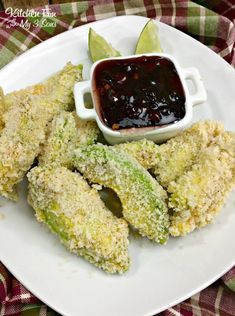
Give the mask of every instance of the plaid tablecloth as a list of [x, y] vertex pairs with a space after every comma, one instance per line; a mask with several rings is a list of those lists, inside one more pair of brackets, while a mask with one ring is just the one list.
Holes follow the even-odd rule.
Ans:
[[[235, 43], [235, 0], [199, 0], [195, 1], [177, 0], [131, 0], [127, 1], [115, 0], [100, 0], [96, 1], [82, 1], [46, 7], [56, 13], [55, 17], [47, 18], [47, 22], [55, 22], [49, 25], [43, 22], [43, 17], [38, 18], [32, 17], [23, 18], [10, 16], [10, 9], [6, 12], [0, 12], [0, 68], [28, 49], [57, 34], [85, 23], [119, 15], [132, 14], [155, 18], [180, 30], [200, 41], [212, 49], [233, 66], [235, 66], [235, 55], [234, 51]], [[161, 313], [165, 316], [200, 316], [220, 315], [225, 316], [235, 316], [235, 267], [214, 284], [187, 300]], [[11, 315], [31, 316], [44, 315], [58, 315], [35, 297], [16, 280], [0, 262], [0, 316]], [[41, 13], [44, 8], [36, 9]]]

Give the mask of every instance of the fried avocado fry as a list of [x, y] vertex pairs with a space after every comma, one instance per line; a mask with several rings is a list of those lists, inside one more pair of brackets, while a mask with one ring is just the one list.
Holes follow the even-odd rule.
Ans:
[[[62, 103], [67, 104], [67, 108], [72, 111], [74, 107], [74, 101], [72, 91], [70, 91], [71, 87], [73, 88], [74, 82], [82, 80], [82, 71], [83, 65], [72, 65], [69, 61], [63, 69], [63, 70], [56, 73], [49, 77], [48, 79], [41, 83], [30, 86], [20, 90], [14, 91], [4, 96], [4, 101], [5, 111], [11, 108], [10, 107], [20, 103], [25, 99], [25, 96], [47, 96], [54, 100], [55, 99]], [[64, 94], [65, 90], [69, 90], [71, 93]]]
[[165, 204], [166, 193], [162, 188], [140, 164], [129, 156], [112, 147], [99, 144], [95, 144], [87, 147], [76, 149], [75, 152], [74, 165], [90, 182], [99, 184], [114, 190], [120, 199], [122, 205], [124, 218], [135, 228], [139, 230], [140, 234], [162, 244], [166, 243], [168, 236], [169, 221], [166, 203]]
[[119, 144], [114, 146], [122, 152], [126, 153], [134, 158], [146, 169], [150, 169], [155, 166], [157, 157], [158, 157], [158, 147], [155, 143], [151, 141], [146, 139], [142, 139], [142, 140]]
[[75, 81], [81, 80], [81, 66], [75, 66], [68, 64], [63, 70], [53, 77], [54, 84], [49, 93], [40, 95], [33, 95], [26, 93], [18, 99], [18, 103], [16, 98], [15, 103], [4, 114], [4, 120], [5, 126], [1, 133], [0, 142], [0, 193], [2, 196], [16, 200], [17, 196], [15, 189], [15, 185], [22, 180], [24, 176], [31, 166], [38, 155], [40, 150], [40, 145], [45, 141], [45, 132], [48, 124], [56, 114], [62, 110], [66, 110], [70, 109], [73, 103], [73, 88]]
[[53, 164], [55, 166], [63, 166], [68, 168], [72, 168], [72, 162], [73, 152], [75, 148], [81, 145], [88, 145], [93, 144], [96, 140], [99, 134], [99, 130], [95, 122], [89, 121], [83, 121], [79, 119], [75, 113], [67, 112], [63, 111], [54, 118], [50, 125], [49, 134], [45, 143], [42, 148], [39, 158], [39, 165], [49, 164]]
[[171, 194], [169, 200], [169, 206], [172, 210], [170, 233], [174, 236], [182, 236], [192, 231], [196, 228], [202, 227], [212, 222], [215, 216], [220, 210], [224, 203], [225, 199], [235, 183], [235, 179], [234, 175], [235, 169], [235, 139], [234, 135], [227, 132], [224, 132], [215, 139], [210, 146], [202, 150], [195, 163], [190, 170], [186, 172], [175, 181], [170, 183], [168, 190]]
[[74, 80], [74, 76], [77, 76], [78, 81], [82, 79], [82, 65], [75, 66], [70, 63], [68, 63], [63, 70], [49, 77], [48, 79], [41, 83], [30, 86], [20, 90], [14, 91], [8, 94], [4, 95], [3, 91], [0, 87], [0, 132], [4, 128], [5, 124], [4, 119], [4, 113], [6, 112], [13, 106], [24, 104], [26, 96], [49, 96], [53, 98], [52, 94], [55, 94], [55, 85], [57, 85], [58, 89], [56, 89], [56, 97], [58, 100], [62, 98], [60, 101], [64, 103], [68, 102], [68, 109], [71, 110], [74, 108], [74, 101], [71, 93], [70, 97], [69, 95], [68, 101], [62, 99], [64, 98], [63, 89], [59, 89], [60, 81], [63, 82], [63, 86], [66, 87], [66, 84], [69, 88], [73, 84]]
[[160, 145], [157, 149], [158, 153], [156, 157], [155, 165], [151, 171], [156, 177], [159, 182], [163, 187], [167, 188], [170, 182], [176, 180], [180, 176], [186, 171], [190, 169], [195, 160], [199, 154], [201, 150], [205, 149], [213, 140], [217, 136], [224, 131], [222, 123], [217, 122], [208, 120], [196, 123], [175, 137], [171, 139], [164, 144]]
[[51, 168], [44, 166], [34, 168], [28, 173], [29, 185], [29, 193], [28, 200], [30, 205], [35, 209], [37, 219], [42, 222], [48, 225], [51, 231], [57, 234], [63, 244], [72, 252], [80, 255], [93, 264], [109, 273], [123, 273], [129, 268], [128, 243], [128, 226], [125, 220], [116, 218], [104, 205], [95, 189], [90, 187], [80, 174], [71, 171], [63, 167]]

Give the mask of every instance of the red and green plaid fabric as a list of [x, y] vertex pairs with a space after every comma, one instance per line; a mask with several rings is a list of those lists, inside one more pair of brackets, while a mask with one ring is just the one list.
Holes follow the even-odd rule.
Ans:
[[[212, 49], [233, 66], [235, 66], [235, 28], [234, 24], [235, 16], [235, 0], [199, 0], [195, 1], [177, 0], [100, 0], [96, 1], [84, 1], [48, 6], [50, 10], [56, 13], [56, 17], [47, 18], [46, 22], [56, 22], [54, 26], [39, 27], [35, 18], [13, 18], [4, 12], [0, 12], [0, 68], [28, 49], [55, 35], [85, 23], [120, 15], [139, 15], [157, 19], [179, 29], [205, 44]], [[229, 316], [235, 316], [235, 266], [217, 282], [189, 299], [160, 314], [164, 316], [210, 316], [214, 315]], [[53, 316], [58, 314], [50, 309], [41, 302], [13, 277], [0, 262], [0, 316], [10, 315], [29, 316]], [[15, 22], [25, 24], [25, 28], [15, 25]], [[44, 8], [35, 9], [41, 13]]]
[[[204, 290], [181, 303], [159, 314], [159, 316], [211, 316], [215, 315], [222, 316], [235, 316], [235, 267], [234, 267], [219, 280]], [[54, 316], [59, 315], [41, 302], [13, 277], [7, 269], [0, 262], [0, 316]]]
[[[38, 18], [13, 18], [4, 12], [0, 12], [0, 68], [9, 62], [14, 58], [28, 49], [49, 38], [57, 34], [85, 23], [102, 19], [113, 16], [134, 14], [158, 19], [163, 22], [175, 27], [200, 41], [212, 49], [235, 67], [234, 43], [235, 39], [235, 29], [233, 20], [235, 17], [235, 5], [234, 0], [211, 0], [207, 1], [203, 0], [192, 1], [184, 0], [131, 0], [127, 1], [123, 0], [99, 0], [97, 1], [82, 1], [50, 6], [50, 10], [56, 13], [56, 17], [46, 19], [48, 23], [55, 22], [56, 26], [50, 26], [38, 27], [37, 22]], [[15, 26], [14, 20], [19, 23], [24, 23], [29, 26], [29, 29]], [[42, 12], [43, 7], [36, 10]], [[210, 9], [206, 8], [207, 5]]]

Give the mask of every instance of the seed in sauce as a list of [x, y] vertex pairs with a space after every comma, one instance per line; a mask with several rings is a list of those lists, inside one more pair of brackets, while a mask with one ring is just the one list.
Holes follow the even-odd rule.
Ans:
[[94, 91], [102, 121], [106, 125], [114, 130], [155, 126], [160, 126], [174, 123], [182, 119], [185, 114], [185, 96], [181, 81], [174, 65], [168, 58], [156, 56], [141, 56], [123, 60], [107, 60], [102, 62], [96, 66], [94, 76]]

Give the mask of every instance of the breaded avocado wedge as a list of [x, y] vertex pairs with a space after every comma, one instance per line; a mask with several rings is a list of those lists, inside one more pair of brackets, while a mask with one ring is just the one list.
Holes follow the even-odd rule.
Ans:
[[128, 243], [128, 226], [125, 220], [120, 218], [116, 218], [105, 206], [96, 190], [90, 187], [80, 174], [71, 171], [63, 167], [51, 168], [45, 166], [32, 169], [28, 174], [29, 186], [29, 193], [28, 200], [30, 205], [35, 209], [37, 219], [41, 222], [47, 224], [51, 231], [57, 234], [63, 244], [72, 252], [80, 255], [93, 264], [109, 273], [123, 273], [129, 268]]
[[124, 218], [135, 228], [139, 231], [141, 235], [162, 244], [166, 243], [168, 236], [169, 221], [166, 203], [165, 202], [166, 194], [164, 190], [138, 162], [127, 155], [118, 151], [112, 147], [99, 144], [95, 144], [87, 147], [81, 148], [75, 150], [74, 165], [83, 175], [87, 179], [91, 182], [99, 184], [114, 190], [120, 199], [122, 204]]

